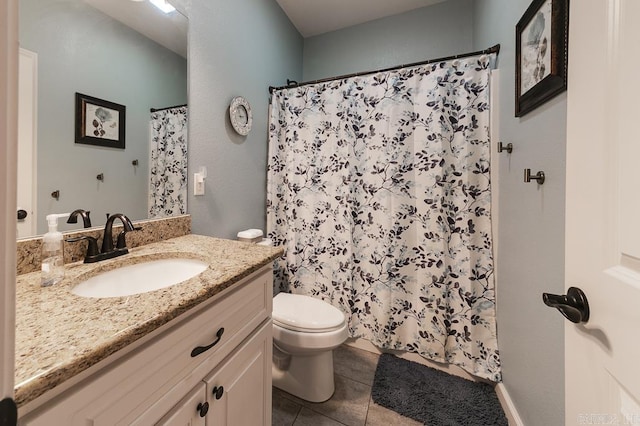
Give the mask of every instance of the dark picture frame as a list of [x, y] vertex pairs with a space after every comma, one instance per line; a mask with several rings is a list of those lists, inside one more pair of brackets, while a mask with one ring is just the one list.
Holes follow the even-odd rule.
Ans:
[[534, 0], [528, 8], [516, 26], [516, 52], [515, 117], [521, 117], [566, 90], [567, 86], [569, 0]]
[[76, 114], [75, 125], [75, 143], [84, 144], [114, 148], [125, 149], [126, 108], [125, 106], [79, 93], [75, 94], [75, 110]]

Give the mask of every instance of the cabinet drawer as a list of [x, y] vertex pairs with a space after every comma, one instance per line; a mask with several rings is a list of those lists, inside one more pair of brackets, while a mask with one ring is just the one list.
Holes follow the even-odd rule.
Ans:
[[[165, 400], [168, 409], [174, 405], [214, 367], [228, 355], [266, 319], [270, 316], [272, 299], [272, 271], [267, 267], [237, 284], [212, 301], [205, 302], [172, 322], [170, 328], [147, 342], [144, 346], [132, 352], [46, 404], [36, 417], [20, 424], [27, 425], [85, 425], [89, 422], [95, 426], [122, 424], [129, 424], [160, 399]], [[167, 394], [176, 395], [176, 400], [167, 400]], [[179, 397], [176, 388], [184, 389]]]

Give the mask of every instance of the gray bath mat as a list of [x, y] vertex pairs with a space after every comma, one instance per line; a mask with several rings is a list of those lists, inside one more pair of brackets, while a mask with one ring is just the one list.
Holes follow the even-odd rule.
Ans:
[[509, 425], [492, 385], [474, 382], [433, 369], [420, 364], [402, 359], [390, 354], [382, 354], [377, 365], [372, 392], [372, 400], [378, 404], [429, 426], [478, 426], [487, 425], [496, 426]]

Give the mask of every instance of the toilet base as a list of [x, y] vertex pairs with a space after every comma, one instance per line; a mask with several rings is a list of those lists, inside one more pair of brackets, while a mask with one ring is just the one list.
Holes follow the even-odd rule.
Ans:
[[331, 398], [335, 389], [333, 370], [333, 351], [329, 350], [311, 354], [299, 355], [290, 355], [283, 352], [274, 345], [274, 356], [272, 367], [273, 386], [309, 402], [323, 402]]

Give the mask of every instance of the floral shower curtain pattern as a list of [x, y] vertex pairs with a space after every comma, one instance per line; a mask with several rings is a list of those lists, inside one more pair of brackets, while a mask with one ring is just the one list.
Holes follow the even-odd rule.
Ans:
[[186, 214], [187, 208], [187, 106], [151, 112], [150, 169], [150, 183], [148, 205], [148, 214], [149, 218], [165, 217]]
[[415, 352], [428, 359], [455, 364], [480, 377], [500, 382], [501, 372], [496, 333], [490, 206], [489, 67], [495, 55], [485, 55], [275, 91], [272, 96], [269, 135], [267, 222], [269, 236], [286, 251], [276, 264], [274, 290], [305, 294], [325, 300], [346, 313], [351, 337], [363, 337], [380, 347]]

